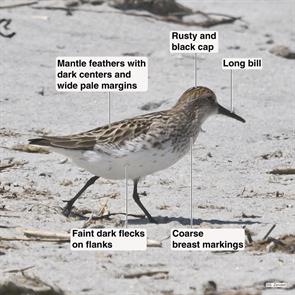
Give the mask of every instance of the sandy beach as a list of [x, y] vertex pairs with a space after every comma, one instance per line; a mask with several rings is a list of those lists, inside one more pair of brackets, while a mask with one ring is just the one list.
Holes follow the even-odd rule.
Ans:
[[[284, 46], [295, 52], [295, 6], [293, 0], [271, 1], [181, 1], [186, 7], [208, 13], [224, 14], [242, 18], [232, 22], [209, 27], [190, 26], [153, 17], [134, 15], [104, 3], [100, 5], [85, 3], [66, 10], [64, 1], [40, 1], [27, 5], [0, 9], [0, 19], [12, 20], [6, 28], [2, 25], [0, 30], [4, 35], [15, 32], [12, 37], [0, 36], [0, 74], [1, 80], [0, 105], [0, 294], [9, 295], [8, 282], [26, 286], [37, 294], [83, 294], [87, 295], [108, 294], [143, 294], [183, 295], [204, 294], [203, 287], [209, 281], [214, 281], [220, 291], [243, 287], [254, 294], [272, 295], [294, 294], [295, 286], [294, 230], [295, 182], [294, 168], [295, 138], [295, 60], [271, 53], [275, 46]], [[170, 228], [190, 228], [190, 156], [186, 156], [170, 168], [148, 176], [140, 182], [138, 189], [141, 194], [141, 200], [160, 224], [153, 224], [142, 218], [129, 217], [129, 228], [146, 228], [149, 239], [161, 242], [161, 247], [148, 247], [146, 251], [84, 251], [71, 251], [68, 242], [26, 241], [23, 232], [25, 228], [67, 234], [72, 228], [93, 227], [120, 228], [124, 223], [124, 214], [119, 214], [98, 220], [86, 221], [76, 217], [67, 218], [60, 213], [64, 202], [74, 196], [91, 175], [61, 155], [54, 153], [28, 152], [14, 147], [28, 143], [28, 139], [46, 135], [62, 135], [82, 132], [108, 123], [108, 93], [89, 92], [85, 93], [57, 92], [55, 88], [55, 60], [57, 56], [147, 56], [149, 61], [148, 92], [117, 92], [111, 94], [111, 120], [116, 121], [142, 114], [170, 108], [187, 88], [194, 86], [194, 56], [190, 54], [169, 54], [169, 34], [170, 30], [215, 30], [219, 32], [219, 52], [215, 54], [198, 54], [198, 84], [212, 89], [223, 106], [230, 108], [230, 72], [221, 69], [221, 59], [228, 57], [258, 57], [263, 59], [263, 70], [234, 72], [234, 109], [246, 120], [246, 124], [221, 116], [213, 116], [203, 125], [203, 129], [193, 147], [193, 212], [195, 228], [247, 228], [255, 242], [261, 240], [272, 226], [276, 225], [270, 236], [278, 240], [287, 235], [292, 235], [293, 241], [287, 250], [271, 250], [269, 244], [259, 249], [248, 245], [244, 251], [234, 252], [188, 251], [170, 251]], [[86, 215], [124, 212], [125, 180], [98, 179], [74, 205]], [[129, 185], [129, 214], [143, 214], [132, 199], [132, 181]], [[273, 281], [286, 283], [284, 288], [267, 288], [264, 283]], [[33, 277], [38, 278], [41, 292], [31, 286]], [[22, 3], [27, 1], [3, 1], [0, 6]], [[197, 19], [197, 14], [182, 18], [186, 21]], [[134, 14], [150, 13], [131, 9]], [[23, 240], [3, 240], [20, 236]]]

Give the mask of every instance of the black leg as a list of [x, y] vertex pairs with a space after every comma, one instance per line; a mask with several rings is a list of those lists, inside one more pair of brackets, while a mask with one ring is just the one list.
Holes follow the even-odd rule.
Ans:
[[133, 198], [136, 203], [141, 209], [145, 214], [150, 222], [155, 223], [157, 223], [157, 221], [151, 216], [147, 210], [143, 205], [140, 200], [137, 190], [137, 186], [139, 179], [135, 179], [137, 180], [134, 180], [133, 197]]
[[98, 176], [94, 176], [90, 178], [82, 188], [73, 198], [68, 201], [64, 201], [68, 203], [67, 204], [63, 209], [62, 213], [67, 217], [69, 216], [72, 209], [73, 205], [77, 199], [81, 196], [83, 192], [99, 178]]

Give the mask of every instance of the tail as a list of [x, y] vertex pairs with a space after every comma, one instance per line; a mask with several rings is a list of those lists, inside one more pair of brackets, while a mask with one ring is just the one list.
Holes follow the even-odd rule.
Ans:
[[51, 144], [49, 140], [44, 138], [35, 138], [33, 139], [29, 139], [29, 144], [43, 146], [51, 146]]
[[29, 143], [33, 145], [45, 146], [57, 148], [68, 149], [81, 149], [86, 150], [91, 149], [95, 146], [96, 142], [96, 138], [93, 136], [87, 136], [87, 138], [85, 138], [81, 135], [77, 135], [79, 136], [44, 136], [40, 138], [30, 139], [29, 138]]

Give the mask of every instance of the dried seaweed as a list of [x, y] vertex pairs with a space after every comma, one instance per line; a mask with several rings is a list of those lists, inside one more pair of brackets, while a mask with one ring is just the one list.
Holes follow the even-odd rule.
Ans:
[[[120, 0], [116, 1], [104, 1], [114, 8], [122, 11], [123, 12], [113, 11], [100, 11], [80, 7], [76, 5], [69, 7], [67, 5], [63, 6], [32, 6], [33, 9], [60, 10], [65, 11], [69, 16], [75, 11], [82, 11], [94, 13], [123, 13], [130, 16], [148, 18], [158, 21], [162, 21], [174, 23], [186, 26], [199, 26], [207, 28], [212, 27], [217, 25], [233, 23], [238, 20], [242, 20], [242, 18], [220, 13], [208, 13], [201, 11], [194, 11], [191, 9], [180, 4], [173, 0], [145, 0], [141, 1], [135, 0]], [[203, 21], [187, 21], [182, 18], [185, 16], [190, 16], [192, 15], [198, 15], [204, 17]]]
[[269, 237], [266, 239], [255, 241], [247, 246], [247, 249], [251, 251], [270, 252], [283, 252], [289, 254], [295, 254], [295, 235], [289, 234], [291, 235], [285, 235], [275, 238]]
[[[12, 32], [10, 33], [6, 31], [9, 31], [9, 26], [12, 20], [10, 19], [0, 19], [0, 36], [7, 38], [12, 38], [16, 33], [17, 32]], [[3, 31], [5, 32], [2, 32]]]
[[193, 10], [178, 3], [174, 0], [113, 0], [109, 1], [109, 5], [115, 8], [123, 10], [142, 10], [147, 11], [153, 14], [158, 15], [164, 16], [173, 15], [180, 18], [186, 15], [189, 15], [193, 13]]
[[282, 175], [288, 175], [295, 174], [295, 168], [277, 168], [279, 169], [274, 169], [268, 172], [269, 174]]
[[21, 274], [16, 274], [11, 276], [11, 278], [7, 280], [0, 285], [0, 294], [7, 295], [7, 294], [12, 295], [26, 294], [43, 295], [65, 295], [64, 291], [57, 287], [49, 284], [45, 282], [38, 277], [29, 275], [22, 271]]

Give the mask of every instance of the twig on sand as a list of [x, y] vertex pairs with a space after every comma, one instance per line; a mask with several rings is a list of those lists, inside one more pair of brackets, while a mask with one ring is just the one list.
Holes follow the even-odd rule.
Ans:
[[43, 153], [47, 154], [50, 153], [48, 149], [43, 147], [39, 147], [29, 144], [19, 144], [10, 148], [4, 147], [2, 148], [4, 148], [17, 151], [32, 153]]
[[46, 242], [56, 242], [60, 243], [69, 242], [70, 240], [70, 234], [66, 233], [59, 233], [40, 230], [31, 229], [23, 228], [16, 228], [21, 231], [22, 231], [25, 236], [26, 237], [0, 237], [0, 242], [1, 240], [6, 241], [27, 241]]
[[23, 268], [19, 269], [15, 269], [4, 271], [4, 273], [14, 273], [23, 272], [30, 269], [34, 268], [36, 266], [32, 265], [34, 266], [30, 266]]
[[169, 235], [161, 239], [161, 243], [162, 242], [166, 240], [170, 239], [171, 235]]
[[[7, 31], [9, 30], [8, 26], [10, 25], [11, 21], [11, 19], [0, 19], [0, 30], [2, 26], [6, 32]], [[7, 38], [11, 38], [17, 33], [13, 32], [5, 34], [0, 31], [0, 36]]]
[[[0, 225], [0, 228], [4, 228], [2, 229], [6, 228], [4, 229], [18, 228], [18, 226], [11, 226], [7, 225], [9, 226], [5, 225]], [[0, 216], [1, 216], [1, 215], [0, 214]]]
[[1, 237], [0, 235], [0, 241], [24, 241], [24, 242], [28, 241], [45, 242], [53, 242], [62, 243], [67, 242], [70, 240], [70, 236], [68, 240], [62, 239], [57, 239], [59, 238], [54, 239], [42, 238], [35, 238], [17, 237]]
[[82, 228], [86, 228], [90, 226], [93, 220], [93, 213], [91, 213], [90, 217], [86, 220], [85, 221], [82, 227]]
[[285, 246], [286, 244], [278, 239], [276, 239], [271, 237], [270, 236], [268, 240], [272, 242], [271, 243], [275, 244], [276, 245]]
[[280, 169], [275, 169], [268, 172], [269, 174], [282, 175], [286, 175], [295, 174], [295, 168], [284, 168]]
[[12, 162], [1, 164], [0, 162], [0, 172], [6, 169], [11, 168], [16, 168], [20, 166], [22, 166], [28, 163], [28, 161], [12, 161]]
[[28, 6], [36, 4], [38, 4], [38, 1], [33, 1], [29, 2], [28, 1], [24, 2], [15, 4], [9, 5], [0, 6], [0, 9], [7, 9], [20, 7], [24, 6]]
[[60, 233], [47, 231], [31, 229], [21, 228], [20, 230], [23, 232], [26, 237], [30, 238], [34, 237], [33, 238], [51, 239], [55, 239], [69, 241], [70, 237], [70, 234], [66, 233]]
[[16, 164], [13, 163], [8, 164], [0, 165], [0, 171], [1, 171], [8, 168], [12, 167]]
[[129, 274], [124, 274], [123, 277], [127, 279], [139, 278], [143, 276], [149, 276], [149, 277], [157, 275], [163, 275], [167, 276], [169, 273], [169, 271], [166, 271], [160, 270], [158, 271], [151, 271], [137, 272]]
[[18, 270], [7, 271], [13, 274], [10, 274], [9, 278], [0, 284], [0, 294], [30, 294], [65, 295], [65, 292], [55, 285], [51, 285], [42, 280], [38, 276], [28, 274], [26, 271], [34, 266], [30, 266], [30, 267]]
[[[24, 237], [1, 237], [0, 235], [0, 240], [7, 241], [27, 241], [48, 242], [56, 242], [60, 243], [69, 242], [70, 240], [70, 234], [68, 233], [60, 233], [48, 231], [39, 230], [35, 229], [29, 229], [25, 228], [15, 227], [16, 228], [22, 232], [26, 236]], [[149, 239], [147, 239], [147, 247], [162, 247], [162, 243], [160, 241]]]
[[0, 214], [0, 217], [14, 218], [21, 218], [21, 216], [16, 215], [12, 215]]
[[245, 227], [245, 234], [249, 243], [251, 244], [253, 242], [252, 235], [249, 229]]
[[263, 238], [262, 240], [266, 240], [270, 234], [276, 226], [276, 224], [274, 224], [269, 230]]
[[[97, 216], [102, 216], [110, 213], [109, 209], [108, 208], [108, 201], [105, 201], [101, 206], [98, 211]], [[93, 217], [94, 217], [94, 213], [92, 211], [90, 215], [90, 216], [84, 223], [82, 227], [85, 228], [89, 227], [93, 221], [95, 221]]]

